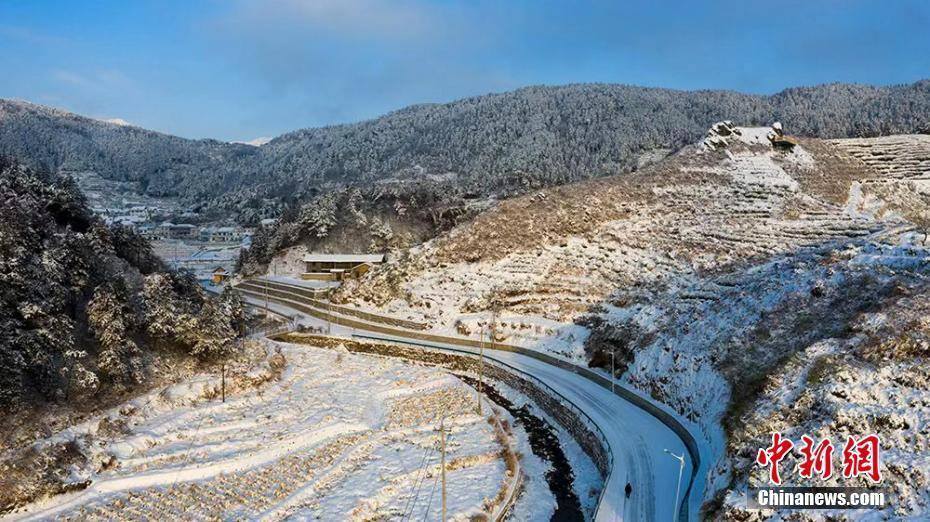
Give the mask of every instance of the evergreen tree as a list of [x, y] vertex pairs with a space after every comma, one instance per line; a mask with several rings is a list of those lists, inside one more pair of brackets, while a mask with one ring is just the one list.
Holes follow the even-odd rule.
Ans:
[[130, 385], [141, 382], [142, 376], [141, 352], [132, 338], [132, 331], [135, 319], [127, 302], [125, 291], [116, 285], [108, 284], [97, 288], [87, 307], [89, 325], [98, 341], [101, 348], [97, 361], [98, 371], [113, 382]]
[[198, 316], [189, 318], [184, 333], [191, 347], [191, 353], [206, 358], [214, 358], [228, 356], [234, 349], [233, 342], [236, 337], [237, 333], [231, 324], [230, 319], [221, 303], [212, 300], [205, 303]]
[[173, 340], [178, 336], [181, 320], [177, 297], [173, 291], [171, 278], [162, 272], [145, 276], [143, 284], [143, 306], [146, 332], [157, 343], [163, 343]]
[[226, 317], [232, 331], [240, 336], [245, 330], [247, 316], [245, 306], [240, 292], [230, 286], [226, 286], [221, 294], [219, 301], [220, 308]]

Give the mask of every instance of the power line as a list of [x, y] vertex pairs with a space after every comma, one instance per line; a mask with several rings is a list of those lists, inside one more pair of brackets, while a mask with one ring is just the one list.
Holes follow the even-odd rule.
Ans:
[[[442, 522], [444, 522], [445, 516], [445, 463], [443, 458], [441, 473], [436, 475], [431, 491], [428, 504], [424, 513], [424, 521], [428, 518], [432, 502], [440, 476], [443, 480], [443, 507]], [[453, 437], [451, 436], [446, 440], [446, 444], [452, 441]]]
[[[425, 477], [424, 467], [427, 463], [430, 456], [435, 449], [435, 445], [431, 443], [425, 450], [418, 467], [416, 476], [412, 487], [411, 496], [409, 496], [402, 512], [402, 520], [406, 519], [408, 515], [412, 515], [415, 506], [415, 502], [422, 484], [421, 474]], [[415, 491], [416, 496], [412, 495]]]
[[[432, 452], [431, 451], [427, 460], [424, 464], [422, 471], [423, 472], [415, 486], [415, 495], [413, 495], [409, 511], [405, 514], [406, 520], [412, 520], [418, 498], [427, 475], [426, 471], [432, 462]], [[434, 447], [433, 451], [435, 451]]]
[[[440, 472], [434, 479], [434, 484], [430, 496], [430, 500], [426, 511], [428, 514], [430, 508], [435, 489], [435, 482], [442, 476], [442, 519], [445, 520], [446, 501], [445, 503], [446, 494], [445, 489], [446, 485], [445, 476], [445, 447], [447, 442], [451, 441], [451, 437], [447, 440], [445, 436], [446, 430], [444, 426], [445, 417], [440, 418], [440, 426], [438, 430], [440, 433], [440, 447], [441, 453]], [[416, 485], [416, 493], [410, 506], [409, 517], [412, 519], [418, 497], [426, 478], [426, 471], [432, 461], [432, 454], [437, 448], [433, 446], [429, 455], [430, 457], [422, 468], [423, 473], [418, 485]]]
[[424, 515], [422, 520], [426, 521], [429, 515], [431, 506], [435, 494], [436, 488], [437, 483], [438, 485], [438, 480], [440, 476], [438, 473], [434, 479], [434, 480], [429, 499]]

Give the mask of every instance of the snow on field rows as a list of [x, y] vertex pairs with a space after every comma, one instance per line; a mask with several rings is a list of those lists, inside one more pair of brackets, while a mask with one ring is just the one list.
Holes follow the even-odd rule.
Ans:
[[[83, 491], [58, 496], [11, 515], [11, 519], [167, 519], [240, 518], [273, 520], [291, 517], [335, 520], [414, 517], [436, 519], [440, 510], [438, 432], [439, 419], [445, 415], [448, 437], [447, 467], [449, 514], [463, 519], [493, 509], [500, 491], [510, 483], [501, 445], [515, 443], [502, 438], [496, 424], [475, 413], [475, 392], [455, 377], [433, 368], [410, 365], [397, 361], [301, 346], [278, 344], [289, 363], [280, 382], [227, 399], [227, 403], [199, 399], [196, 385], [189, 396], [174, 397], [168, 407], [156, 392], [141, 408], [114, 408], [108, 422], [127, 426], [123, 433], [106, 438], [99, 430], [85, 430], [96, 439], [100, 455], [116, 457], [116, 468], [90, 475], [91, 485]], [[551, 509], [551, 502], [542, 501], [539, 510]], [[512, 423], [505, 411], [500, 418]]]

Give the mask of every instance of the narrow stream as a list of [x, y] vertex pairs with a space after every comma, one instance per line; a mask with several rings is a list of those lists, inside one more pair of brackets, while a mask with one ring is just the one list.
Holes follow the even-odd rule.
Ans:
[[[548, 422], [532, 414], [527, 405], [517, 407], [494, 387], [484, 382], [483, 393], [496, 404], [507, 410], [526, 431], [532, 451], [538, 457], [550, 463], [551, 467], [546, 474], [546, 482], [558, 503], [550, 521], [583, 521], [584, 517], [580, 501], [573, 488], [574, 474], [567, 458], [562, 449], [555, 430]], [[474, 388], [478, 388], [478, 379], [456, 373], [456, 376]]]

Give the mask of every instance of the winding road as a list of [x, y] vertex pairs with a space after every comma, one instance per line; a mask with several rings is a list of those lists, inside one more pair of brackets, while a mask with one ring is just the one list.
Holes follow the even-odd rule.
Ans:
[[[508, 351], [484, 349], [484, 358], [545, 383], [553, 391], [580, 410], [599, 428], [612, 455], [612, 464], [603, 489], [595, 517], [596, 521], [642, 520], [674, 521], [677, 512], [678, 520], [697, 520], [700, 506], [708, 452], [701, 438], [693, 435], [686, 423], [673, 414], [670, 409], [616, 382], [613, 389], [607, 377], [591, 370], [524, 349], [509, 347]], [[238, 287], [249, 303], [292, 318], [303, 324], [325, 327], [332, 335], [368, 339], [412, 345], [424, 348], [478, 355], [479, 347], [459, 344], [467, 340], [433, 335], [341, 317], [317, 305], [309, 307], [301, 292], [276, 282], [266, 288], [264, 281], [252, 280]], [[684, 456], [685, 464], [681, 474], [680, 495], [677, 510], [675, 497], [678, 485], [680, 462], [667, 452]], [[628, 482], [633, 486], [632, 496], [627, 500], [624, 489]], [[436, 339], [448, 339], [453, 342], [437, 342]]]

